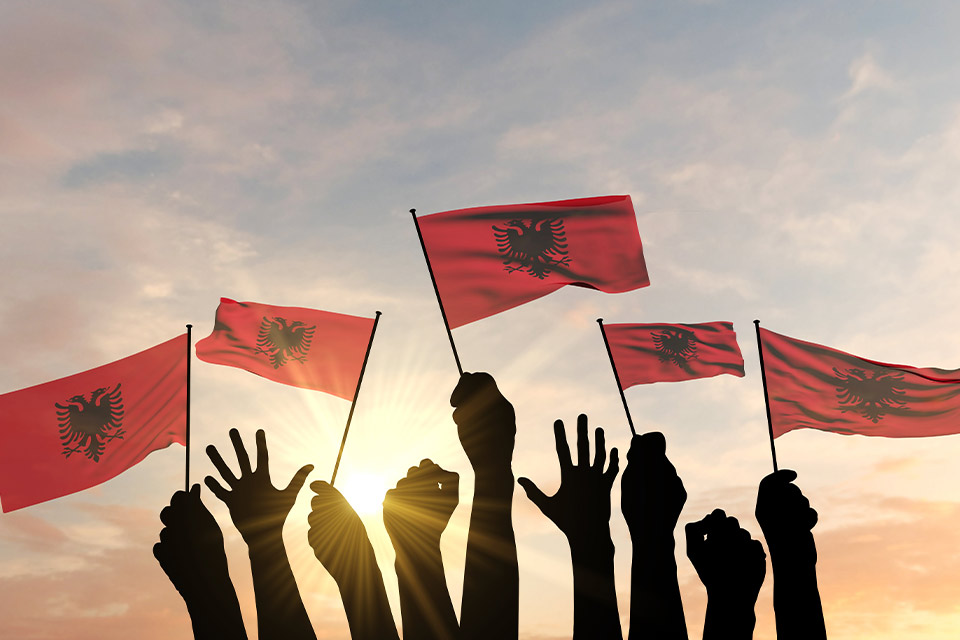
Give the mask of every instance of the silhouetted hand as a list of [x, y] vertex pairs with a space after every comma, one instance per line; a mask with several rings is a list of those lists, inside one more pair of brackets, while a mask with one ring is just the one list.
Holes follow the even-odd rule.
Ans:
[[457, 425], [459, 438], [466, 454], [477, 473], [489, 469], [498, 470], [510, 470], [516, 434], [516, 419], [513, 407], [500, 392], [493, 378], [488, 373], [464, 373], [451, 396], [451, 405], [455, 407], [453, 418]]
[[[810, 505], [809, 501], [793, 482], [797, 476], [795, 471], [782, 469], [765, 477], [760, 483], [755, 514], [771, 550], [781, 544], [800, 543], [813, 540], [809, 535], [818, 521], [818, 514]], [[808, 561], [816, 562], [816, 553], [815, 548], [806, 550], [808, 555], [812, 552], [812, 557], [804, 558]]]
[[322, 480], [311, 483], [311, 488], [316, 494], [311, 501], [312, 510], [308, 518], [309, 525], [308, 540], [316, 556], [338, 584], [353, 640], [385, 640], [398, 638], [378, 565], [364, 526], [359, 517], [337, 489]]
[[760, 483], [755, 514], [764, 534], [770, 554], [774, 580], [774, 604], [778, 640], [818, 640], [827, 638], [816, 574], [817, 552], [812, 531], [818, 520], [818, 515], [800, 489], [791, 482], [798, 476], [793, 470], [781, 470], [765, 477]]
[[308, 518], [309, 525], [308, 540], [315, 553], [316, 557], [338, 583], [347, 582], [356, 579], [357, 565], [370, 561], [374, 553], [364, 526], [357, 514], [338, 490], [325, 481], [316, 481], [309, 486], [316, 494], [311, 501], [311, 512]]
[[588, 420], [586, 415], [580, 414], [577, 423], [577, 443], [578, 459], [577, 464], [573, 465], [562, 419], [554, 422], [554, 431], [557, 454], [561, 472], [561, 484], [556, 493], [548, 498], [530, 479], [522, 477], [518, 481], [531, 501], [566, 535], [571, 546], [580, 543], [595, 544], [609, 539], [610, 501], [611, 488], [619, 469], [618, 453], [616, 448], [611, 449], [609, 467], [605, 472], [606, 452], [604, 433], [602, 427], [595, 430], [595, 455], [592, 465], [589, 456]]
[[674, 529], [686, 499], [686, 492], [676, 470], [665, 454], [666, 441], [659, 431], [633, 436], [627, 456], [628, 463], [622, 477], [621, 488], [621, 508], [631, 534], [632, 549], [630, 639], [686, 640], [687, 632], [677, 576]]
[[402, 615], [404, 638], [412, 640], [454, 640], [459, 638], [459, 626], [446, 583], [440, 548], [440, 537], [458, 503], [459, 474], [444, 470], [426, 458], [416, 467], [411, 467], [406, 477], [398, 481], [396, 488], [388, 491], [383, 504], [383, 517], [385, 526], [396, 552], [396, 567]]
[[445, 470], [428, 459], [424, 459], [418, 467], [410, 467], [406, 477], [398, 481], [396, 488], [387, 491], [383, 504], [384, 525], [395, 547], [421, 547], [425, 545], [436, 546], [458, 502], [459, 474]]
[[654, 539], [672, 536], [687, 496], [686, 492], [673, 464], [667, 458], [665, 452], [665, 439], [659, 431], [633, 436], [627, 456], [628, 464], [623, 474], [621, 485], [621, 507], [632, 536]]
[[200, 486], [196, 483], [189, 492], [179, 491], [172, 496], [170, 505], [161, 511], [160, 518], [165, 527], [160, 532], [160, 540], [153, 548], [153, 553], [164, 571], [187, 604], [196, 638], [246, 638], [238, 601], [229, 575], [222, 534], [217, 522], [200, 500]]
[[717, 509], [699, 521], [687, 524], [685, 528], [687, 543], [687, 554], [706, 589], [709, 597], [727, 603], [738, 603], [753, 609], [766, 573], [766, 555], [760, 542], [752, 539], [748, 531], [741, 528], [736, 518], [727, 516], [723, 510]]
[[249, 544], [264, 536], [273, 537], [280, 535], [285, 521], [307, 476], [313, 469], [313, 465], [306, 465], [297, 471], [284, 490], [278, 489], [271, 483], [264, 430], [258, 430], [256, 434], [257, 458], [257, 469], [252, 471], [249, 457], [237, 430], [232, 428], [229, 433], [236, 452], [240, 469], [240, 478], [236, 477], [212, 444], [205, 449], [211, 461], [230, 488], [226, 490], [211, 476], [206, 477], [205, 482], [208, 487], [228, 508], [232, 519], [244, 540]]
[[205, 483], [214, 494], [227, 505], [233, 522], [248, 546], [258, 618], [259, 640], [315, 640], [316, 636], [302, 602], [283, 542], [282, 533], [284, 523], [309, 472], [313, 469], [312, 465], [306, 465], [297, 471], [285, 489], [278, 489], [271, 483], [267, 448], [263, 429], [256, 432], [257, 468], [253, 470], [238, 431], [231, 428], [230, 435], [239, 462], [240, 478], [235, 476], [213, 445], [206, 447], [207, 454], [231, 490], [226, 490], [211, 476], [206, 477]]
[[604, 471], [607, 456], [603, 428], [595, 430], [595, 450], [592, 465], [590, 458], [587, 415], [580, 414], [577, 423], [577, 464], [573, 465], [563, 422], [557, 419], [554, 424], [556, 450], [561, 472], [561, 485], [554, 495], [548, 497], [528, 478], [518, 480], [530, 500], [566, 535], [571, 551], [574, 579], [574, 624], [573, 639], [578, 640], [616, 640], [622, 637], [616, 598], [614, 571], [614, 547], [610, 534], [610, 491], [619, 469], [617, 448], [611, 449], [609, 468]]

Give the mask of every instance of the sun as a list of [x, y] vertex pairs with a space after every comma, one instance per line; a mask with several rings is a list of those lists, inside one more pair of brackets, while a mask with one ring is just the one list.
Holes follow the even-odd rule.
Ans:
[[382, 510], [382, 504], [386, 491], [392, 487], [384, 477], [376, 474], [357, 472], [339, 478], [336, 487], [360, 516], [379, 514]]

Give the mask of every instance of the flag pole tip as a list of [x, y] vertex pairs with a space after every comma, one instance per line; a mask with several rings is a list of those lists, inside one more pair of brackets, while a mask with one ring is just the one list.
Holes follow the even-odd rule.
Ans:
[[382, 312], [380, 311], [375, 311], [376, 316], [378, 317], [382, 315]]
[[603, 318], [598, 318], [597, 321], [600, 324], [602, 324], [603, 320]]
[[190, 329], [194, 326], [193, 325], [189, 323], [185, 325], [186, 327], [186, 328]]
[[409, 211], [411, 214], [416, 215], [416, 210], [415, 208], [411, 208]]
[[753, 321], [755, 325], [759, 325], [760, 321], [757, 319], [756, 319]]

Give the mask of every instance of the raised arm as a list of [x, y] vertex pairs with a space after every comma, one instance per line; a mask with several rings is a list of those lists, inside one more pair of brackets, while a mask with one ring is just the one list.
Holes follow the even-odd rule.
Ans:
[[237, 596], [229, 575], [222, 533], [215, 520], [200, 500], [200, 485], [194, 485], [189, 492], [179, 491], [172, 496], [170, 505], [161, 511], [160, 520], [165, 525], [159, 534], [160, 542], [154, 545], [153, 552], [160, 565], [184, 600], [190, 616], [195, 639], [200, 640], [247, 640]]
[[687, 640], [687, 633], [678, 581], [675, 554], [675, 530], [678, 518], [686, 499], [686, 492], [680, 479], [665, 453], [665, 438], [658, 431], [633, 437], [627, 457], [628, 463], [622, 477], [621, 489], [622, 511], [630, 532], [633, 550], [630, 605], [630, 640]]
[[752, 539], [749, 533], [740, 527], [736, 518], [729, 517], [719, 508], [699, 521], [686, 525], [687, 554], [707, 590], [708, 600], [703, 636], [703, 640], [752, 640], [756, 621], [755, 604], [766, 572], [766, 555], [760, 542]]
[[446, 471], [426, 458], [416, 467], [411, 467], [406, 477], [398, 481], [396, 488], [388, 491], [383, 504], [383, 520], [396, 552], [395, 564], [398, 580], [404, 640], [454, 640], [459, 637], [459, 626], [447, 588], [440, 549], [441, 535], [458, 503], [459, 475]]
[[399, 640], [375, 555], [362, 522], [350, 505], [336, 489], [326, 482], [318, 481], [311, 484], [311, 489], [316, 493], [311, 502], [312, 509], [308, 519], [309, 523], [308, 541], [318, 559], [338, 584], [353, 640]]
[[516, 421], [513, 407], [500, 393], [492, 377], [485, 373], [464, 373], [451, 397], [451, 403], [455, 408], [453, 416], [461, 443], [475, 473], [475, 488], [468, 535], [461, 614], [461, 636], [466, 640], [515, 640], [518, 636], [518, 570], [516, 544], [511, 512], [514, 483], [512, 460], [516, 430]]
[[818, 520], [817, 512], [810, 507], [809, 501], [792, 481], [798, 476], [793, 470], [781, 470], [765, 477], [760, 483], [755, 514], [763, 532], [770, 553], [774, 579], [774, 605], [778, 640], [826, 640], [826, 632], [816, 573], [817, 553], [812, 531]]
[[304, 607], [289, 561], [282, 538], [283, 525], [307, 476], [313, 468], [310, 464], [299, 469], [284, 490], [274, 487], [270, 478], [267, 448], [263, 429], [256, 432], [257, 468], [252, 470], [249, 457], [237, 430], [231, 428], [230, 435], [238, 460], [240, 476], [234, 474], [213, 445], [207, 446], [207, 454], [230, 489], [226, 489], [210, 475], [204, 480], [208, 487], [228, 507], [232, 520], [248, 546], [258, 619], [258, 628], [260, 640], [315, 640], [316, 636]]
[[577, 424], [577, 464], [573, 465], [562, 420], [554, 423], [556, 447], [561, 473], [561, 484], [556, 493], [548, 497], [529, 479], [520, 477], [519, 482], [529, 498], [566, 536], [570, 547], [574, 580], [574, 640], [621, 639], [622, 633], [616, 599], [614, 568], [614, 547], [610, 533], [610, 492], [619, 469], [617, 448], [611, 450], [609, 467], [605, 472], [606, 452], [603, 429], [598, 428], [595, 433], [595, 454], [592, 464], [590, 459], [587, 415], [580, 414]]

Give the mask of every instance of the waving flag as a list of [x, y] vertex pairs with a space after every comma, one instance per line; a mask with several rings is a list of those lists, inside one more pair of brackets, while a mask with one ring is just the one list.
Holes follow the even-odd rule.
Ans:
[[0, 450], [0, 499], [3, 511], [7, 512], [87, 489], [111, 479], [142, 460], [151, 452], [176, 443], [185, 444], [186, 417], [187, 339], [186, 333], [147, 350], [109, 364], [65, 378], [0, 395], [0, 430], [4, 443]]
[[892, 364], [869, 360], [824, 346], [791, 338], [760, 328], [759, 333], [762, 344], [774, 438], [798, 428], [809, 428], [849, 435], [854, 434], [891, 437], [921, 437], [960, 433], [960, 371]]
[[650, 285], [633, 207], [629, 196], [600, 197], [541, 203], [473, 208], [437, 213], [416, 218], [450, 328], [458, 327], [537, 299], [567, 285], [587, 287], [610, 293], [624, 292]]
[[213, 333], [196, 344], [196, 356], [206, 362], [237, 367], [280, 383], [321, 391], [353, 401], [374, 323], [373, 319], [298, 307], [284, 307], [220, 298]]
[[727, 374], [744, 377], [744, 362], [739, 349], [732, 322], [713, 322], [698, 324], [603, 324], [613, 361], [624, 389], [635, 385], [669, 381], [679, 381]]

